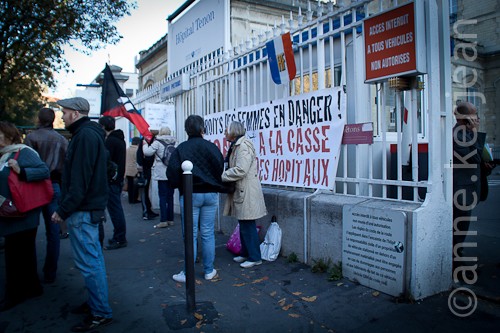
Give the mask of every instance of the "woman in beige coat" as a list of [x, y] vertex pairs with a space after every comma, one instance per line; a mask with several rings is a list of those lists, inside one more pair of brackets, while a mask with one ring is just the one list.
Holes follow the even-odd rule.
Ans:
[[128, 203], [132, 204], [140, 202], [138, 199], [138, 188], [135, 187], [134, 181], [139, 171], [138, 170], [137, 160], [136, 158], [138, 146], [140, 143], [140, 137], [133, 137], [132, 140], [131, 145], [126, 151], [126, 157], [125, 174], [127, 181]]
[[267, 211], [257, 169], [257, 162], [255, 149], [251, 141], [245, 137], [245, 129], [242, 123], [236, 121], [229, 124], [225, 132], [226, 138], [231, 144], [226, 157], [227, 168], [222, 175], [222, 182], [235, 182], [235, 191], [227, 195], [224, 211], [224, 216], [232, 216], [237, 218], [240, 226], [241, 251], [239, 256], [232, 259], [240, 264], [241, 267], [246, 268], [261, 264], [260, 240], [257, 232], [255, 220], [267, 215]]

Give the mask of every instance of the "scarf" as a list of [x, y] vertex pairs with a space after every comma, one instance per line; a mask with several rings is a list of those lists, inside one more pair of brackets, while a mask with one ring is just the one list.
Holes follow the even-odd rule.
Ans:
[[227, 163], [227, 168], [229, 164], [230, 155], [232, 154], [234, 144], [242, 137], [244, 136], [242, 135], [237, 137], [232, 141], [230, 141], [231, 143], [229, 148], [227, 152], [227, 154], [224, 160], [225, 164]]
[[22, 149], [27, 148], [32, 150], [36, 152], [34, 149], [24, 144], [13, 144], [0, 149], [1, 158], [0, 156], [0, 165], [2, 165], [7, 162], [11, 154], [19, 151]]

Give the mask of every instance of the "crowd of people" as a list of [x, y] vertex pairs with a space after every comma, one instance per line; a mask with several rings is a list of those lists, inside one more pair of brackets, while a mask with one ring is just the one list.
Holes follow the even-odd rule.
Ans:
[[[268, 214], [259, 178], [256, 151], [251, 140], [247, 138], [244, 125], [236, 121], [229, 123], [224, 132], [229, 146], [225, 157], [215, 144], [205, 139], [203, 117], [196, 115], [187, 116], [184, 126], [188, 139], [178, 144], [169, 127], [162, 127], [149, 142], [135, 136], [127, 150], [123, 131], [116, 129], [114, 117], [102, 116], [96, 123], [88, 117], [90, 107], [87, 99], [76, 97], [57, 101], [62, 110], [62, 121], [72, 137], [69, 141], [53, 129], [55, 114], [53, 109], [43, 108], [38, 111], [38, 127], [24, 138], [14, 124], [0, 121], [0, 184], [7, 185], [12, 172], [23, 182], [34, 183], [49, 178], [53, 193], [47, 204], [17, 215], [2, 215], [0, 222], [0, 237], [4, 237], [5, 273], [5, 295], [0, 307], [0, 311], [6, 311], [26, 300], [43, 294], [43, 284], [56, 283], [61, 231], [69, 235], [75, 265], [82, 274], [87, 292], [87, 300], [73, 309], [73, 313], [87, 315], [83, 321], [72, 327], [73, 332], [85, 332], [112, 323], [113, 314], [108, 297], [108, 285], [103, 250], [115, 250], [127, 246], [126, 220], [122, 205], [122, 193], [127, 179], [128, 204], [142, 203], [142, 219], [151, 220], [161, 217], [156, 229], [174, 225], [174, 193], [177, 188], [179, 197], [182, 237], [185, 238], [184, 197], [187, 193], [182, 181], [182, 163], [187, 160], [192, 162], [192, 208], [193, 262], [201, 252], [205, 280], [212, 280], [218, 275], [215, 266], [215, 224], [219, 203], [219, 193], [226, 193], [223, 215], [238, 219], [242, 251], [232, 259], [243, 268], [250, 268], [262, 263], [259, 237], [256, 226], [256, 220]], [[484, 200], [487, 194], [486, 177], [494, 166], [483, 160], [484, 138], [478, 137], [479, 120], [476, 109], [472, 104], [465, 102], [457, 105], [455, 112], [457, 120], [454, 130], [454, 207], [453, 214], [455, 231], [453, 239], [454, 257], [461, 257], [461, 245], [469, 226], [471, 210], [463, 208], [473, 206], [477, 198]], [[40, 216], [44, 219], [46, 238], [46, 250], [42, 279], [38, 274], [35, 242]], [[1, 214], [13, 197], [9, 186], [0, 186]], [[153, 211], [150, 195], [151, 180], [157, 182], [159, 214]], [[104, 244], [104, 223], [108, 214], [113, 225], [113, 236]], [[472, 278], [462, 262], [454, 260], [454, 275], [460, 272], [468, 279]], [[177, 282], [185, 283], [188, 278], [185, 267], [171, 277]], [[460, 168], [460, 162], [476, 167]], [[202, 251], [197, 251], [199, 234]], [[110, 165], [116, 168], [110, 175]]]
[[[38, 127], [24, 138], [14, 124], [0, 121], [0, 182], [7, 185], [10, 173], [16, 173], [21, 180], [30, 183], [49, 178], [54, 192], [49, 203], [18, 216], [0, 218], [0, 237], [4, 238], [6, 282], [4, 299], [0, 305], [0, 311], [6, 311], [29, 299], [43, 294], [43, 285], [57, 282], [57, 266], [61, 238], [69, 237], [75, 264], [83, 276], [87, 294], [87, 299], [70, 311], [75, 314], [86, 314], [84, 320], [70, 328], [74, 332], [85, 332], [110, 324], [114, 319], [108, 296], [108, 284], [103, 250], [115, 250], [127, 246], [125, 217], [122, 205], [122, 191], [127, 190], [129, 204], [141, 203], [143, 220], [161, 219], [155, 228], [164, 228], [174, 225], [174, 192], [178, 190], [181, 209], [181, 230], [184, 238], [184, 193], [181, 163], [186, 160], [193, 161], [193, 229], [194, 261], [197, 257], [198, 232], [201, 240], [201, 254], [205, 279], [210, 280], [218, 275], [214, 267], [215, 253], [214, 227], [219, 203], [219, 193], [227, 193], [224, 214], [239, 219], [242, 253], [233, 259], [244, 269], [261, 264], [260, 244], [254, 221], [267, 214], [257, 170], [255, 150], [251, 141], [245, 138], [245, 130], [242, 124], [234, 122], [227, 127], [226, 138], [232, 144], [225, 158], [215, 144], [203, 138], [204, 126], [203, 117], [192, 115], [185, 120], [186, 141], [178, 144], [169, 127], [162, 127], [149, 142], [135, 136], [127, 150], [123, 131], [116, 129], [114, 117], [103, 116], [96, 122], [88, 117], [90, 106], [86, 98], [76, 97], [57, 101], [62, 110], [62, 119], [71, 136], [69, 141], [53, 128], [55, 113], [52, 108], [41, 108], [38, 113]], [[46, 239], [46, 255], [41, 280], [38, 274], [35, 238], [41, 215], [45, 223]], [[159, 214], [153, 211], [150, 195], [150, 183], [157, 182]], [[0, 188], [0, 205], [13, 199], [8, 185]], [[104, 226], [108, 215], [113, 225], [113, 236], [104, 243]], [[186, 282], [185, 269], [172, 277], [176, 282]], [[110, 164], [115, 166], [116, 172], [110, 176]]]

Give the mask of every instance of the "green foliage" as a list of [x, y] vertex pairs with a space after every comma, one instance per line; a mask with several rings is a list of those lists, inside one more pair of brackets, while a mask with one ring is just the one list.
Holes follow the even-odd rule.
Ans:
[[343, 278], [342, 269], [342, 262], [338, 262], [337, 264], [333, 264], [333, 266], [329, 268], [327, 273], [328, 277], [328, 281], [337, 281]]
[[296, 253], [292, 252], [287, 258], [287, 262], [290, 263], [294, 263], [298, 262], [298, 257]]
[[98, 49], [108, 44], [116, 44], [121, 38], [114, 24], [125, 15], [130, 15], [130, 10], [137, 5], [126, 0], [87, 0], [83, 1], [77, 0], [62, 1], [58, 0], [0, 0], [0, 79], [0, 120], [6, 120], [15, 121], [17, 125], [27, 125], [31, 123], [33, 116], [38, 110], [31, 110], [37, 105], [41, 105], [43, 88], [55, 86], [53, 73], [63, 71], [69, 72], [68, 64], [64, 57], [64, 46], [68, 46], [85, 53]]
[[313, 264], [311, 270], [314, 273], [323, 273], [327, 272], [331, 264], [331, 259], [329, 259], [326, 261], [322, 258], [317, 260], [313, 259]]

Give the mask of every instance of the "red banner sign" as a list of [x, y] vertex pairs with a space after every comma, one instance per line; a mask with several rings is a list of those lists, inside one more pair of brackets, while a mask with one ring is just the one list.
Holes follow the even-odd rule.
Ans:
[[365, 44], [365, 63], [366, 77], [365, 82], [379, 81], [390, 77], [413, 73], [417, 73], [416, 31], [415, 26], [415, 12], [414, 3], [410, 3], [405, 5], [384, 13], [365, 20], [363, 24], [363, 29]]

